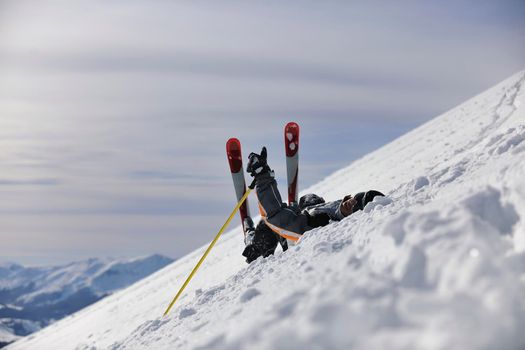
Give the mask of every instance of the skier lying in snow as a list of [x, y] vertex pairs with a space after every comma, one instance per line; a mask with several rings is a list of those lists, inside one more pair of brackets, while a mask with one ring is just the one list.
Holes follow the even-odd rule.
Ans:
[[250, 218], [246, 218], [244, 224], [246, 231], [245, 242], [246, 246], [242, 254], [249, 263], [261, 256], [266, 257], [274, 253], [279, 242], [286, 251], [286, 240], [298, 241], [303, 233], [314, 228], [327, 225], [332, 220], [339, 221], [353, 213], [362, 209], [377, 196], [384, 196], [382, 193], [374, 190], [357, 193], [354, 197], [347, 195], [341, 200], [326, 203], [323, 198], [313, 194], [308, 194], [301, 197], [297, 206], [289, 206], [282, 202], [273, 173], [267, 163], [267, 152], [264, 146], [260, 155], [251, 152], [248, 158], [247, 170], [255, 180], [257, 197], [259, 201], [259, 208], [262, 218], [256, 228]]

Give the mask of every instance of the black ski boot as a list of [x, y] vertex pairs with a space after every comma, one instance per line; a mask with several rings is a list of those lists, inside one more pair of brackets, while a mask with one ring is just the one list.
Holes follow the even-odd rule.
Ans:
[[[255, 230], [246, 230], [245, 242], [246, 246], [242, 254], [242, 255], [246, 257], [246, 262], [250, 263], [261, 256], [266, 257], [273, 254], [279, 242], [276, 234], [262, 221], [260, 221]], [[252, 227], [253, 229], [253, 222]]]

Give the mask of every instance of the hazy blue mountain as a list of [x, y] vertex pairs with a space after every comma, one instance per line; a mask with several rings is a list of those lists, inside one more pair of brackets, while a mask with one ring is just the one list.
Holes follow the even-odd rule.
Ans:
[[21, 337], [34, 332], [61, 318], [81, 309], [122, 288], [126, 287], [171, 263], [172, 259], [158, 254], [144, 257], [124, 260], [107, 258], [103, 259], [95, 258], [63, 265], [47, 267], [26, 267], [13, 263], [6, 263], [0, 264], [0, 347], [5, 345]]

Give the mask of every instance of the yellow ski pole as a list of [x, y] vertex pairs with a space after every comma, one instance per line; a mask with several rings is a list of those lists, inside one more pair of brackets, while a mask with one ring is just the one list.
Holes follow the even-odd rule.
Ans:
[[235, 215], [236, 211], [240, 208], [252, 190], [251, 185], [247, 190], [243, 196], [239, 201], [226, 221], [210, 244], [184, 283], [167, 308], [163, 315], [166, 316], [181, 294], [195, 274], [209, 253], [220, 237], [223, 232], [229, 224]]

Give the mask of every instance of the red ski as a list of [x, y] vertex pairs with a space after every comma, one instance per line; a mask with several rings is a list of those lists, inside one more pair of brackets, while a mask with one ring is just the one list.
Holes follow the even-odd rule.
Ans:
[[[231, 172], [235, 190], [238, 202], [242, 198], [246, 191], [246, 185], [244, 176], [242, 159], [241, 146], [240, 141], [236, 138], [230, 138], [226, 144], [226, 150]], [[248, 203], [246, 200], [239, 209], [241, 220], [243, 226], [243, 230], [245, 231], [244, 222], [245, 218], [249, 217], [250, 215]]]
[[286, 156], [287, 175], [288, 191], [288, 203], [290, 204], [294, 203], [298, 204], [298, 180], [299, 138], [300, 129], [298, 124], [294, 122], [288, 122], [284, 129], [284, 136]]

